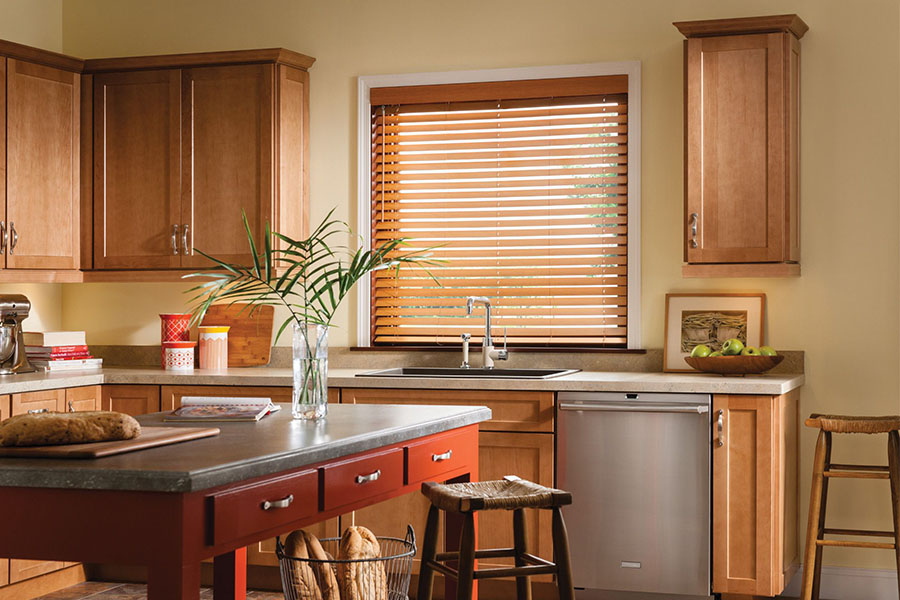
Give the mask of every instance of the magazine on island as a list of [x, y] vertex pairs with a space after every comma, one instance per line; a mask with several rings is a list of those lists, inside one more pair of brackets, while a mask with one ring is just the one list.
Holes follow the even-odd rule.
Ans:
[[269, 414], [281, 410], [280, 406], [272, 402], [271, 398], [247, 397], [207, 397], [185, 396], [182, 400], [182, 406], [162, 419], [169, 422], [176, 421], [186, 422], [205, 421], [257, 421]]

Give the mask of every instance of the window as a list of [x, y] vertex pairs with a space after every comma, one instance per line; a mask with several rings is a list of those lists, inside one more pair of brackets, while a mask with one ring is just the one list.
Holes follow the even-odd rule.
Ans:
[[635, 133], [628, 73], [590, 76], [412, 85], [371, 86], [368, 90], [368, 178], [366, 222], [371, 223], [369, 243], [375, 245], [396, 237], [410, 238], [413, 247], [437, 246], [432, 255], [445, 262], [430, 270], [441, 282], [437, 285], [425, 270], [401, 269], [399, 277], [386, 271], [373, 274], [365, 300], [368, 345], [449, 345], [459, 343], [461, 333], [470, 332], [477, 343], [482, 321], [465, 316], [465, 299], [469, 296], [489, 296], [493, 307], [493, 335], [498, 339], [507, 332], [511, 346], [555, 346], [626, 347], [634, 337], [635, 301], [631, 236], [637, 224], [630, 182], [635, 175], [630, 138]]

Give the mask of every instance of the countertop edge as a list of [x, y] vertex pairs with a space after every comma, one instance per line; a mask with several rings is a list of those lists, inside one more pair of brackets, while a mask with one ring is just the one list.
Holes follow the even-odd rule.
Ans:
[[[373, 377], [358, 377], [354, 375], [367, 369], [333, 369], [328, 376], [329, 387], [360, 388], [488, 390], [523, 391], [578, 391], [751, 394], [756, 395], [777, 395], [786, 393], [803, 385], [805, 381], [804, 374], [767, 375], [740, 377], [728, 377], [698, 373], [618, 372], [595, 372], [583, 371], [567, 376], [543, 380], [501, 379], [460, 379]], [[187, 373], [175, 373], [158, 369], [135, 369], [110, 367], [94, 372], [63, 374], [25, 374], [17, 381], [9, 379], [0, 379], [0, 395], [62, 388], [106, 384], [133, 385], [205, 385], [290, 387], [292, 383], [291, 370], [265, 367], [231, 369], [224, 373], [198, 370]]]

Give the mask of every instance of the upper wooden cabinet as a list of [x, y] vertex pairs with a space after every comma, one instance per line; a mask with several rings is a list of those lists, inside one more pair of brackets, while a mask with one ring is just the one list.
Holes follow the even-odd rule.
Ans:
[[307, 230], [308, 67], [314, 59], [282, 50], [271, 50], [87, 61], [85, 69], [93, 79], [93, 228], [93, 269], [112, 270], [198, 269], [211, 264], [194, 249], [233, 262], [251, 261], [241, 214], [246, 214], [251, 231], [260, 239], [268, 221], [273, 229], [298, 238]]
[[[80, 188], [79, 184], [80, 96], [80, 77], [77, 72], [18, 58], [0, 56], [0, 96], [0, 129], [5, 130], [6, 144], [0, 153], [0, 269], [77, 270], [80, 265]], [[17, 45], [1, 43], [0, 53], [21, 50]], [[0, 271], [0, 280], [10, 279]]]
[[685, 45], [685, 257], [684, 276], [778, 276], [799, 275], [800, 244], [799, 235], [799, 40], [808, 28], [795, 14], [784, 16], [674, 23], [687, 38]]
[[178, 268], [182, 261], [177, 251], [175, 229], [181, 221], [181, 79], [180, 70], [165, 70], [102, 74], [94, 77], [93, 128], [94, 159], [93, 258], [95, 268], [123, 269], [134, 268]]

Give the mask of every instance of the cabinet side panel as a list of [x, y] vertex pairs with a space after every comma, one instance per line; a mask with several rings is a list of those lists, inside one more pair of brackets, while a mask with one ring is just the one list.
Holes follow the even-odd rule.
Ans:
[[[783, 513], [783, 532], [782, 573], [789, 576], [799, 563], [799, 495], [798, 483], [799, 461], [799, 400], [800, 392], [798, 388], [778, 398], [778, 408], [780, 415], [781, 454], [780, 461], [780, 485], [783, 490], [783, 504], [779, 508]], [[776, 591], [780, 592], [789, 581], [789, 577], [785, 577]]]
[[[3, 140], [0, 144], [0, 220], [6, 222], [6, 189], [7, 185], [6, 158], [6, 147], [5, 138], [7, 129], [6, 124], [6, 95], [7, 79], [6, 75], [7, 65], [7, 59], [4, 57], [0, 57], [0, 132], [3, 132]], [[6, 267], [5, 250], [5, 244], [2, 248], [0, 256], [0, 268]]]
[[788, 223], [785, 230], [788, 234], [788, 261], [800, 261], [800, 184], [799, 177], [800, 147], [799, 143], [800, 135], [800, 42], [792, 36], [787, 36], [790, 45], [789, 58], [789, 102], [788, 133], [789, 137], [788, 210]]
[[308, 162], [308, 72], [281, 65], [279, 69], [278, 128], [279, 150], [279, 166], [277, 216], [278, 230], [295, 239], [302, 239], [308, 235], [309, 221], [308, 191], [309, 187]]

